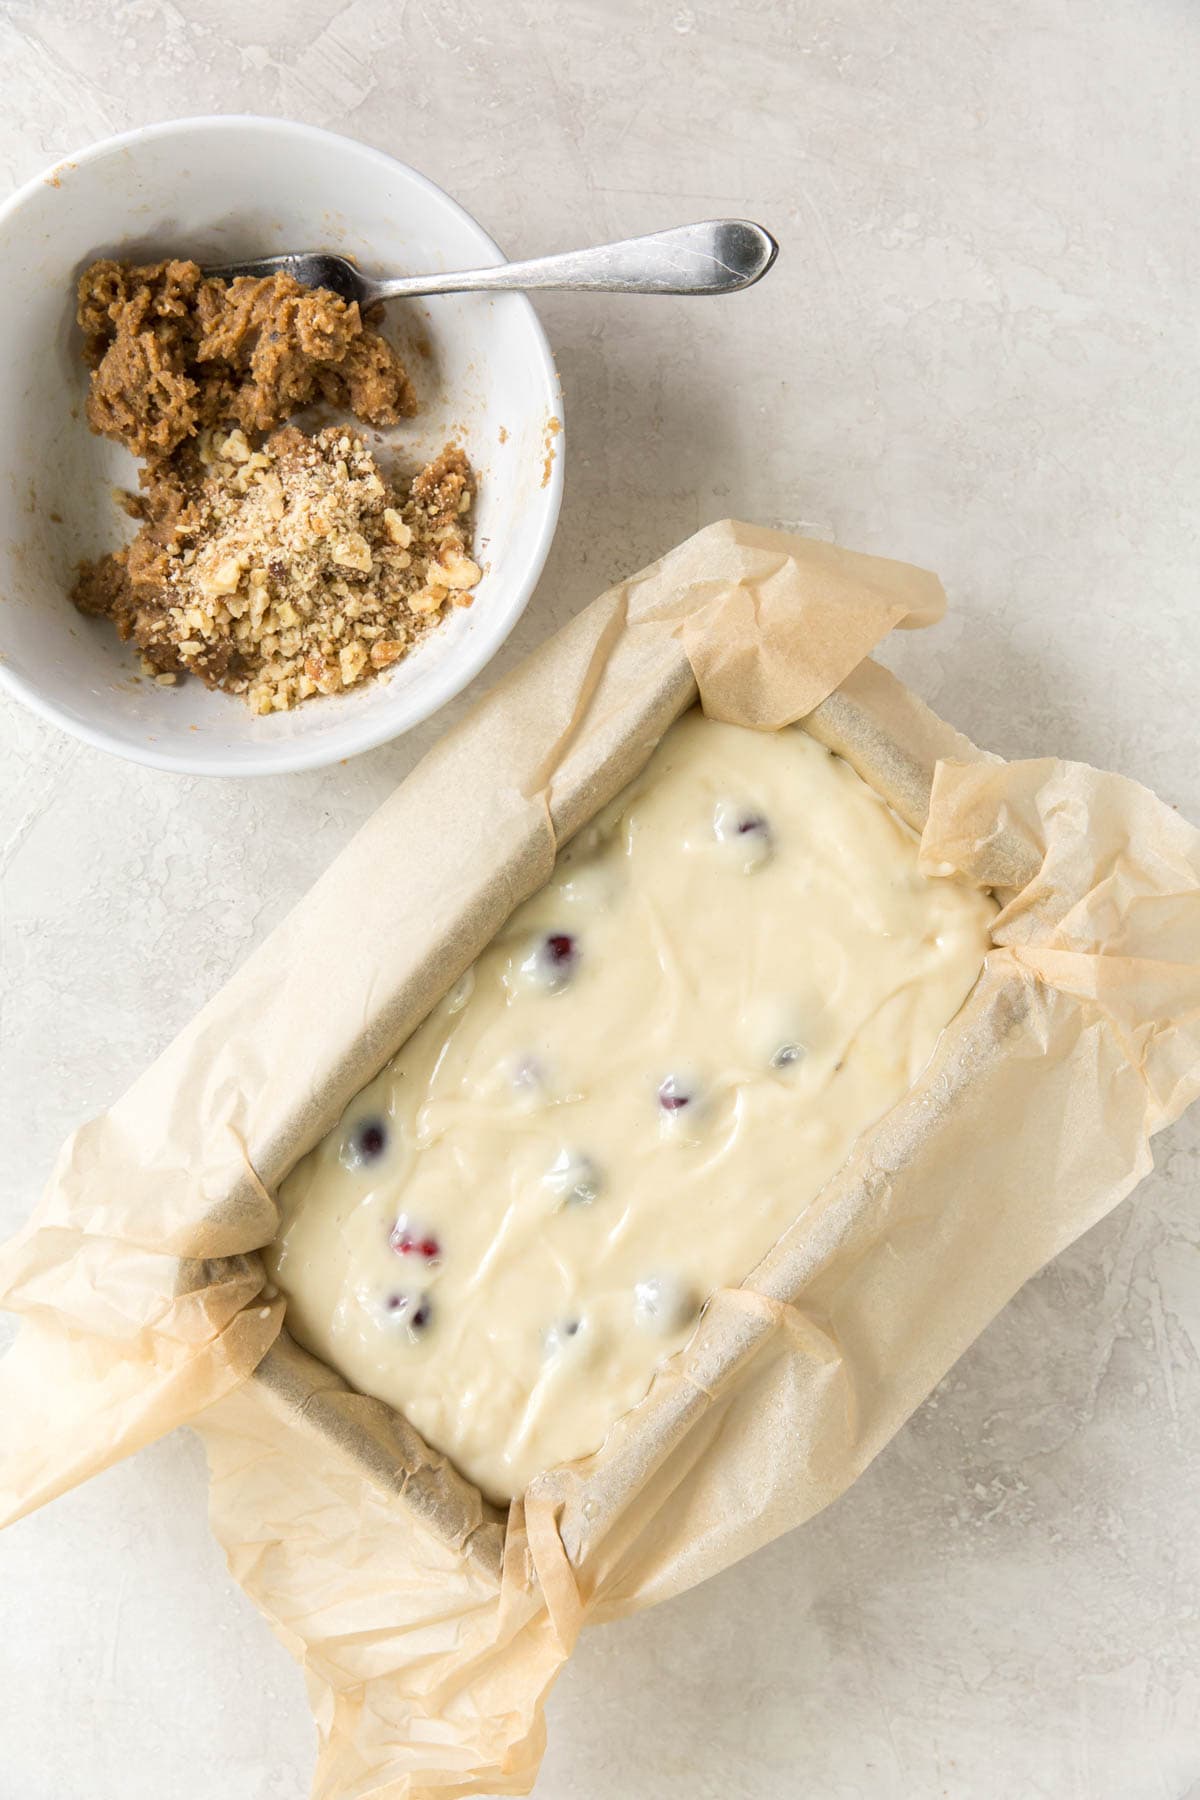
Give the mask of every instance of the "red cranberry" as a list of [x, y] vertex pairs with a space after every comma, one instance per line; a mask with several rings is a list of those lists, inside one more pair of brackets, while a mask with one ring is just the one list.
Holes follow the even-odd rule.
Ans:
[[437, 1237], [414, 1226], [403, 1214], [397, 1221], [389, 1236], [390, 1247], [398, 1254], [418, 1256], [428, 1262], [435, 1262], [441, 1259], [441, 1247]]
[[695, 1315], [699, 1308], [698, 1300], [689, 1285], [679, 1276], [668, 1271], [650, 1276], [634, 1285], [634, 1320], [645, 1330], [665, 1335], [681, 1330]]
[[511, 1076], [513, 1086], [518, 1089], [529, 1090], [541, 1090], [545, 1085], [545, 1071], [536, 1056], [529, 1054], [520, 1058], [512, 1067]]
[[560, 1198], [561, 1203], [587, 1205], [597, 1198], [604, 1185], [601, 1171], [591, 1157], [581, 1152], [563, 1150], [558, 1154], [544, 1178], [547, 1184]]
[[578, 1336], [582, 1327], [582, 1320], [578, 1317], [568, 1317], [553, 1324], [544, 1334], [543, 1343], [544, 1355], [553, 1356], [563, 1351], [568, 1341]]
[[524, 972], [540, 985], [554, 991], [563, 987], [572, 976], [579, 959], [579, 949], [576, 937], [569, 932], [551, 932], [540, 940], [522, 965]]
[[354, 1127], [344, 1145], [340, 1158], [346, 1167], [355, 1168], [378, 1161], [388, 1147], [388, 1131], [385, 1122], [377, 1117], [371, 1117], [359, 1121]]
[[745, 871], [749, 873], [767, 861], [773, 853], [773, 836], [769, 822], [765, 815], [751, 808], [738, 806], [726, 801], [719, 801], [715, 808], [713, 822], [716, 837], [721, 842], [738, 846], [737, 854]]
[[398, 1320], [402, 1320], [409, 1330], [419, 1333], [429, 1325], [433, 1314], [432, 1301], [427, 1293], [415, 1297], [403, 1291], [395, 1291], [388, 1295], [385, 1304], [387, 1313]]

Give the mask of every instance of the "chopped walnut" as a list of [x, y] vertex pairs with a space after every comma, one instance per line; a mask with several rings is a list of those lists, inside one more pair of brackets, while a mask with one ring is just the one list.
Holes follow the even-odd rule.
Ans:
[[468, 604], [481, 572], [469, 555], [470, 470], [463, 452], [449, 447], [402, 491], [385, 480], [360, 435], [335, 425], [310, 437], [284, 426], [256, 450], [242, 429], [202, 433], [196, 446], [153, 468], [143, 480], [140, 529], [130, 546], [83, 567], [73, 596], [80, 610], [112, 618], [122, 638], [133, 638], [157, 680], [193, 673], [210, 685], [244, 696], [257, 713], [285, 711], [314, 694], [338, 693], [397, 663], [450, 605]]
[[416, 410], [415, 394], [396, 351], [371, 328], [378, 321], [331, 293], [303, 288], [287, 275], [223, 282], [182, 260], [140, 266], [101, 261], [87, 268], [78, 287], [78, 315], [89, 369], [88, 424], [146, 459], [138, 494], [117, 497], [140, 527], [128, 547], [81, 566], [72, 597], [82, 612], [112, 619], [121, 637], [137, 643], [145, 673], [165, 687], [187, 674], [242, 697], [259, 713], [283, 711], [314, 695], [339, 692], [392, 667], [451, 605], [467, 605], [481, 572], [469, 555], [470, 468], [460, 450], [447, 449], [405, 488], [387, 481], [357, 432], [339, 425], [308, 436], [280, 422], [316, 399], [346, 408], [371, 425], [390, 424]]

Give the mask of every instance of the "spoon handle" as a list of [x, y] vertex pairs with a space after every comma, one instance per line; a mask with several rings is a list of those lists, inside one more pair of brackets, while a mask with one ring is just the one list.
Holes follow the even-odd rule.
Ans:
[[737, 291], [758, 281], [773, 264], [779, 247], [768, 232], [750, 221], [716, 219], [603, 246], [476, 270], [368, 282], [370, 301], [456, 292], [524, 290], [575, 290], [635, 294], [714, 295]]

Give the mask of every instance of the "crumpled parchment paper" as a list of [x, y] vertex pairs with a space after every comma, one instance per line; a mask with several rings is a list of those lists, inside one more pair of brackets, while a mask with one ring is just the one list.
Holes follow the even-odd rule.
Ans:
[[[1010, 765], [984, 755], [868, 659], [887, 631], [940, 617], [942, 590], [924, 571], [731, 521], [705, 529], [649, 569], [610, 590], [498, 686], [415, 770], [268, 940], [119, 1102], [68, 1141], [29, 1225], [0, 1252], [0, 1298], [23, 1322], [0, 1372], [0, 1522], [17, 1517], [181, 1422], [196, 1424], [210, 1456], [213, 1525], [236, 1577], [304, 1668], [321, 1741], [313, 1794], [330, 1800], [527, 1792], [544, 1746], [543, 1699], [582, 1627], [676, 1594], [806, 1519], [847, 1487], [1024, 1280], [1122, 1198], [1150, 1166], [1149, 1138], [1200, 1092], [1200, 835], [1137, 783], [1054, 759]], [[274, 1188], [551, 868], [556, 848], [632, 777], [679, 713], [697, 699], [716, 717], [771, 731], [801, 719], [921, 830], [925, 866], [957, 869], [1002, 900], [986, 971], [915, 1089], [884, 1119], [741, 1288], [715, 1294], [690, 1342], [592, 1457], [545, 1474], [503, 1515], [388, 1407], [357, 1394], [292, 1343], [257, 1253], [275, 1234]]]

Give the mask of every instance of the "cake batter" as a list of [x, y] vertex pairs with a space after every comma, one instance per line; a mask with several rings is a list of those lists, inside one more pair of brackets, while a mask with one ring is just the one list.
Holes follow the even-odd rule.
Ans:
[[993, 902], [958, 882], [917, 872], [917, 840], [851, 768], [798, 728], [759, 734], [690, 713], [672, 729], [637, 780], [560, 855], [553, 874], [281, 1188], [281, 1233], [269, 1257], [295, 1337], [361, 1390], [389, 1401], [494, 1499], [519, 1494], [538, 1471], [597, 1449], [613, 1421], [644, 1396], [657, 1365], [684, 1344], [709, 1293], [742, 1280], [845, 1161], [857, 1137], [908, 1090], [975, 981], [988, 945]]

